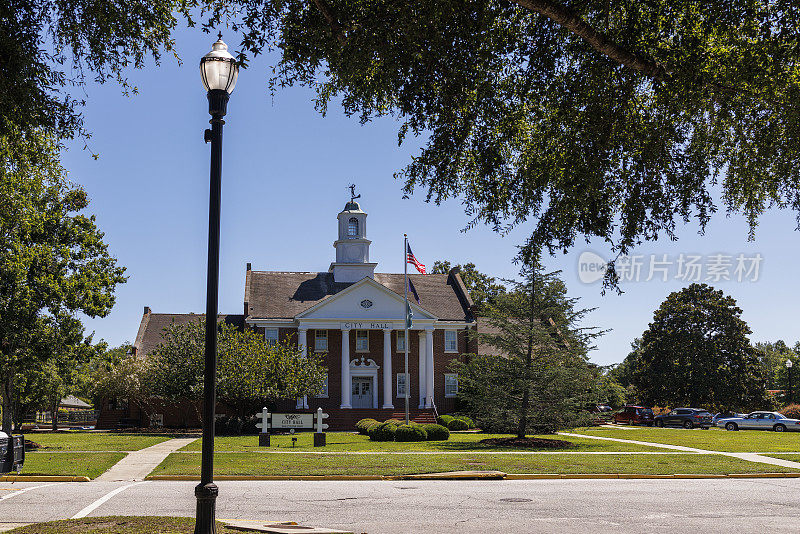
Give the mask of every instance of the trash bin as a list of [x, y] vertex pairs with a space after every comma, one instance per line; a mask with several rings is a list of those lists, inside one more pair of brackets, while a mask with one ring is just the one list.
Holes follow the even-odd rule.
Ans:
[[15, 471], [20, 471], [24, 463], [24, 458], [25, 454], [24, 447], [24, 436], [9, 436], [5, 432], [0, 432], [0, 474]]

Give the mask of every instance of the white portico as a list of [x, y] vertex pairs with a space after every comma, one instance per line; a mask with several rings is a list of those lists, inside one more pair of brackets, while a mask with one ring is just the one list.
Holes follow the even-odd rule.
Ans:
[[[358, 383], [359, 397], [364, 389], [362, 379], [372, 380], [371, 385], [366, 387], [372, 392], [378, 392], [379, 369], [383, 369], [382, 376], [384, 397], [380, 406], [387, 409], [393, 408], [393, 372], [402, 373], [403, 368], [393, 369], [392, 331], [404, 331], [405, 303], [404, 298], [370, 278], [364, 278], [343, 291], [313, 306], [296, 317], [299, 332], [337, 329], [341, 332], [340, 361], [341, 380], [342, 386], [340, 408], [353, 408], [352, 395]], [[438, 318], [412, 302], [414, 318], [414, 332], [419, 332], [421, 342], [418, 356], [410, 354], [409, 358], [416, 356], [423, 363], [419, 367], [419, 384], [423, 385], [419, 393], [420, 407], [430, 407], [433, 395], [433, 334]], [[382, 330], [383, 344], [382, 363], [370, 359], [364, 359], [359, 354], [351, 355], [351, 337], [354, 332]], [[379, 408], [379, 401], [377, 395], [373, 394], [372, 408]], [[303, 339], [299, 336], [299, 343], [307, 346]]]

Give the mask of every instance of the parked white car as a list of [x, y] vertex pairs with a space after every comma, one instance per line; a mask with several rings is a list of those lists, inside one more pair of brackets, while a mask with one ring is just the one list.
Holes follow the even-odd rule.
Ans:
[[777, 432], [792, 431], [800, 431], [800, 420], [788, 418], [777, 412], [753, 412], [745, 416], [719, 419], [715, 424], [719, 427], [731, 431], [748, 429], [757, 430], [772, 430]]

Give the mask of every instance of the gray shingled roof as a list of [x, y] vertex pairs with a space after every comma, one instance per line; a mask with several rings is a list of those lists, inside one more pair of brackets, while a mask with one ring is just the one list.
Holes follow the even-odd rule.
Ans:
[[[138, 355], [146, 355], [158, 346], [162, 341], [162, 333], [170, 324], [184, 324], [203, 319], [206, 314], [175, 314], [153, 313], [144, 313], [134, 346]], [[240, 327], [244, 324], [244, 317], [241, 315], [228, 315], [220, 314], [218, 320], [235, 326]]]
[[[348, 287], [352, 283], [335, 283], [331, 272], [290, 272], [250, 271], [247, 276], [245, 293], [248, 308], [247, 315], [252, 318], [263, 319], [289, 319]], [[442, 320], [470, 320], [471, 316], [468, 303], [458, 286], [463, 285], [458, 277], [445, 274], [434, 274], [428, 275], [408, 274], [420, 298], [420, 306]], [[404, 284], [404, 274], [375, 273], [374, 280], [398, 294], [403, 296]]]

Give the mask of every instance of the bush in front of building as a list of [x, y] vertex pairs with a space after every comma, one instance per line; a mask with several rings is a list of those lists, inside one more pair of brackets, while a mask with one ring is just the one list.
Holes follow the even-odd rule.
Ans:
[[385, 441], [393, 441], [395, 437], [395, 433], [398, 426], [390, 422], [384, 422], [370, 427], [368, 431], [369, 440], [378, 442]]
[[781, 409], [780, 413], [789, 418], [796, 419], [800, 419], [800, 404], [790, 404]]
[[439, 424], [427, 424], [423, 426], [427, 434], [427, 441], [441, 441], [448, 440], [450, 435], [449, 431], [446, 427]]
[[404, 425], [404, 421], [402, 421], [395, 419], [389, 419], [383, 422], [389, 424], [396, 426], [395, 427], [402, 425], [403, 423]]
[[448, 427], [449, 423], [455, 418], [449, 415], [442, 415], [437, 418], [437, 423], [445, 427]]
[[461, 419], [452, 418], [452, 420], [448, 423], [447, 428], [451, 431], [461, 431], [470, 429], [467, 423]]
[[466, 423], [468, 427], [468, 429], [473, 429], [475, 428], [475, 424], [471, 418], [466, 416], [455, 416], [455, 419], [457, 419], [462, 421]]
[[368, 429], [373, 425], [379, 423], [376, 419], [370, 418], [366, 418], [358, 421], [355, 426], [359, 434], [363, 435], [367, 435]]
[[427, 438], [427, 433], [425, 429], [422, 425], [414, 424], [402, 424], [396, 428], [395, 437], [395, 441], [400, 442], [414, 442], [425, 441]]

